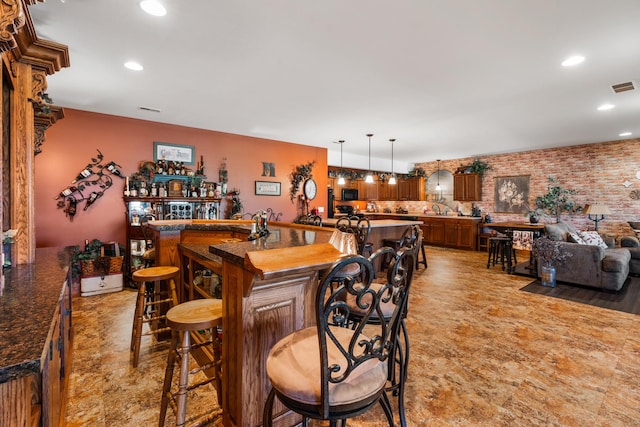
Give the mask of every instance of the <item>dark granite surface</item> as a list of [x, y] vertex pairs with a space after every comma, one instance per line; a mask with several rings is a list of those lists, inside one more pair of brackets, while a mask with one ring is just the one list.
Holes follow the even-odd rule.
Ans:
[[328, 230], [282, 227], [273, 225], [269, 225], [269, 236], [250, 241], [231, 243], [218, 244], [209, 246], [210, 252], [238, 265], [243, 266], [246, 253], [254, 251], [263, 251], [272, 249], [285, 248], [317, 244], [328, 243], [333, 233], [333, 230]]
[[0, 383], [32, 373], [40, 371], [40, 360], [54, 315], [56, 305], [61, 296], [69, 265], [68, 254], [59, 248], [43, 248], [36, 250], [36, 260], [33, 264], [17, 265], [4, 270], [4, 286], [0, 291]]

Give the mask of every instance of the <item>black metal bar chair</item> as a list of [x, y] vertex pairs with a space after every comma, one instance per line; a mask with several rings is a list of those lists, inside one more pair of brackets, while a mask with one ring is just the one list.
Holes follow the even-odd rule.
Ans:
[[[413, 252], [402, 250], [396, 262], [409, 267], [397, 270], [399, 276], [377, 288], [372, 287], [375, 271], [371, 261], [359, 255], [351, 255], [337, 261], [323, 278], [317, 288], [315, 314], [316, 325], [295, 332], [283, 338], [271, 349], [266, 362], [266, 371], [272, 386], [265, 405], [263, 415], [263, 426], [269, 427], [273, 426], [273, 418], [282, 414], [273, 414], [274, 403], [276, 396], [283, 405], [282, 413], [290, 410], [303, 416], [303, 425], [308, 425], [309, 419], [328, 420], [330, 426], [336, 426], [339, 420], [344, 426], [347, 419], [365, 412], [380, 403], [389, 426], [394, 426], [393, 412], [387, 391], [389, 365], [394, 358], [403, 315], [406, 307], [414, 264]], [[347, 328], [349, 307], [340, 295], [345, 292], [354, 297], [363, 311], [362, 321], [355, 329]], [[339, 289], [331, 289], [337, 275], [354, 266], [360, 272], [358, 276], [350, 276], [341, 281]], [[377, 324], [367, 322], [372, 318], [380, 319]], [[391, 317], [385, 316], [385, 310], [391, 310]]]

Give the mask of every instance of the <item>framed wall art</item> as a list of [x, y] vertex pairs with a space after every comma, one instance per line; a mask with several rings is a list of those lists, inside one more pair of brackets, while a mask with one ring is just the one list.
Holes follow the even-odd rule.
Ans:
[[530, 176], [515, 176], [495, 177], [494, 211], [498, 213], [526, 213], [529, 209], [529, 193]]
[[259, 181], [255, 181], [255, 195], [281, 196], [281, 182]]
[[186, 165], [193, 165], [195, 157], [195, 148], [192, 146], [160, 142], [154, 141], [154, 162], [161, 160], [178, 162], [182, 162]]

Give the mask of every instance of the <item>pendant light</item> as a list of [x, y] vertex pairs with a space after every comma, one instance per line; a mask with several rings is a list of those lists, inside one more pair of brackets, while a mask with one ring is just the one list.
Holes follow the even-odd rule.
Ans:
[[394, 163], [393, 165], [394, 157], [394, 145], [395, 139], [388, 139], [391, 143], [392, 150], [391, 155], [391, 166], [392, 164], [391, 171], [391, 176], [387, 184], [394, 185], [396, 184], [396, 177], [394, 173]]
[[340, 141], [336, 142], [340, 144], [340, 148], [341, 154], [340, 173], [338, 181], [338, 185], [345, 185], [345, 180], [343, 170], [343, 145], [345, 141], [343, 140], [338, 140]]
[[436, 191], [441, 191], [441, 187], [439, 182], [440, 168], [440, 161], [438, 158], [437, 163], [438, 161], [437, 179]]
[[368, 173], [365, 179], [366, 184], [367, 183], [374, 183], [373, 175], [371, 171], [371, 138], [374, 134], [367, 134], [367, 136], [369, 140], [369, 168]]

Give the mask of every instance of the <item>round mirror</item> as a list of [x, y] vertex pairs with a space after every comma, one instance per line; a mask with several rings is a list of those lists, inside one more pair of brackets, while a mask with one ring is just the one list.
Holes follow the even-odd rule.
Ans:
[[[453, 175], [450, 171], [444, 170], [440, 170], [435, 172], [428, 177], [426, 185], [426, 201], [435, 203], [448, 204], [453, 201]], [[436, 190], [439, 181], [441, 190]]]

